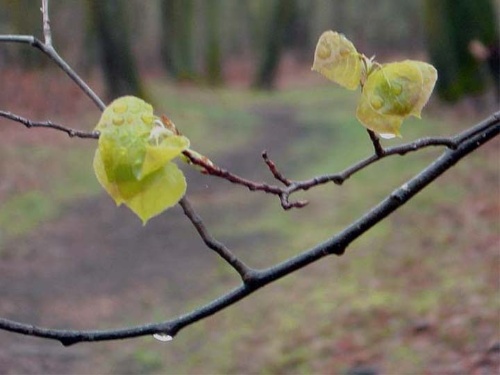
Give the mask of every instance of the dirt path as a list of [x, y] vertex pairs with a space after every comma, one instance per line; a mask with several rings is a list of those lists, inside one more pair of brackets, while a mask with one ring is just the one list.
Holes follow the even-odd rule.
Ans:
[[[196, 299], [213, 286], [214, 269], [220, 260], [205, 247], [178, 206], [142, 228], [137, 219], [124, 208], [116, 209], [107, 196], [75, 202], [56, 220], [47, 223], [29, 236], [8, 245], [8, 256], [0, 259], [0, 316], [47, 327], [83, 329], [112, 328], [125, 317], [135, 324], [143, 323], [133, 318], [151, 312], [150, 322], [157, 320], [155, 305], [169, 301], [169, 311], [162, 312], [161, 317], [167, 318], [186, 311], [186, 301]], [[86, 344], [64, 349], [59, 343], [0, 332], [0, 374], [73, 373], [77, 371], [92, 372], [92, 358], [97, 348]], [[269, 148], [275, 156], [281, 152], [299, 130], [293, 123], [293, 114], [289, 108], [256, 108], [257, 113], [270, 128], [267, 134], [256, 135], [256, 141], [248, 144], [248, 148], [217, 159], [221, 165], [247, 177], [269, 176], [260, 158], [260, 150]], [[189, 195], [195, 200], [201, 194], [206, 194], [207, 177], [189, 174]], [[202, 213], [208, 223], [222, 213], [215, 208]]]

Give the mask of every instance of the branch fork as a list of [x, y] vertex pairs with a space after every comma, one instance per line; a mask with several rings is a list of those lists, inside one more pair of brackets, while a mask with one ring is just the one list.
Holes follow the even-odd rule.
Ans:
[[[230, 249], [211, 235], [202, 219], [194, 210], [187, 197], [182, 198], [179, 203], [185, 215], [190, 221], [207, 247], [211, 249], [239, 274], [242, 282], [240, 286], [206, 304], [178, 317], [161, 322], [110, 330], [65, 330], [45, 328], [6, 319], [0, 318], [0, 329], [24, 335], [56, 340], [67, 346], [82, 342], [106, 341], [132, 338], [149, 335], [159, 337], [164, 341], [170, 339], [182, 329], [222, 310], [245, 298], [259, 289], [328, 255], [342, 255], [352, 242], [407, 202], [420, 191], [449, 169], [456, 163], [500, 133], [500, 112], [496, 112], [486, 119], [465, 131], [448, 138], [436, 137], [422, 138], [413, 142], [383, 149], [377, 136], [373, 132], [368, 131], [374, 150], [374, 154], [348, 167], [339, 173], [317, 176], [307, 180], [295, 181], [286, 177], [269, 157], [265, 150], [262, 154], [263, 161], [279, 185], [275, 185], [249, 180], [232, 173], [214, 164], [208, 159], [188, 150], [183, 153], [188, 161], [199, 167], [205, 174], [224, 179], [234, 184], [243, 186], [252, 191], [259, 191], [278, 196], [282, 207], [286, 209], [304, 207], [308, 201], [289, 201], [290, 196], [297, 191], [305, 191], [319, 185], [332, 182], [337, 185], [341, 185], [351, 176], [381, 159], [394, 155], [404, 155], [428, 147], [437, 146], [446, 147], [445, 152], [417, 175], [395, 190], [379, 203], [341, 231], [322, 243], [270, 268], [259, 270], [253, 269], [238, 259]], [[57, 53], [52, 44], [48, 4], [49, 0], [42, 0], [42, 9], [44, 43], [33, 36], [21, 35], [0, 35], [0, 42], [27, 44], [40, 50], [59, 66], [100, 109], [104, 110], [105, 104], [94, 92]], [[37, 122], [6, 111], [0, 111], [0, 116], [21, 124], [29, 128], [36, 127], [50, 129], [66, 133], [70, 137], [98, 139], [100, 133], [81, 131], [48, 121]]]

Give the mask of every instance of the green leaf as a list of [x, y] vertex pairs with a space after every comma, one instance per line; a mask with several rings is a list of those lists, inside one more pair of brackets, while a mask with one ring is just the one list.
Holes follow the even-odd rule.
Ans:
[[183, 136], [174, 134], [168, 129], [154, 116], [152, 106], [138, 98], [127, 96], [115, 100], [105, 109], [96, 128], [100, 133], [99, 141], [93, 163], [96, 176], [99, 182], [118, 205], [124, 203], [141, 218], [144, 224], [152, 217], [157, 215], [178, 202], [184, 194], [186, 189], [186, 184], [183, 174], [171, 160], [181, 155], [183, 151], [189, 148], [189, 140]]
[[383, 138], [392, 138], [400, 135], [400, 128], [403, 120], [409, 116], [414, 116], [420, 118], [421, 110], [427, 102], [433, 90], [437, 77], [437, 72], [433, 66], [419, 61], [408, 60], [400, 62], [385, 64], [376, 69], [369, 74], [363, 87], [363, 91], [358, 104], [356, 115], [359, 121], [366, 127], [376, 132]]
[[184, 196], [187, 185], [183, 174], [175, 164], [171, 162], [167, 162], [164, 166], [140, 180], [133, 180], [122, 183], [116, 183], [110, 182], [107, 178], [99, 150], [97, 150], [94, 159], [94, 168], [98, 180], [105, 189], [113, 198], [117, 205], [124, 203], [137, 215], [138, 215], [145, 225], [149, 219], [160, 214], [165, 210], [174, 205]]
[[350, 90], [354, 90], [359, 86], [363, 76], [363, 65], [362, 61], [363, 57], [357, 51], [353, 44], [342, 34], [331, 31], [326, 31], [320, 37], [316, 47], [312, 69], [318, 72], [330, 80]]
[[98, 142], [98, 146], [101, 153], [106, 173], [109, 180], [113, 182], [126, 181], [132, 179], [141, 179], [142, 166], [146, 155], [147, 138], [149, 133], [148, 129], [143, 130], [141, 126], [126, 125], [114, 126], [108, 127], [102, 130]]
[[144, 225], [151, 218], [161, 213], [168, 208], [173, 206], [184, 196], [187, 186], [185, 178], [183, 174], [179, 169], [175, 163], [167, 162], [164, 167], [148, 175], [145, 179], [141, 181], [141, 189], [139, 193], [126, 202], [127, 206], [140, 217]]
[[172, 135], [165, 138], [158, 144], [147, 144], [145, 157], [142, 166], [141, 175], [145, 176], [159, 168], [160, 168], [167, 162], [180, 155], [185, 150], [189, 148], [190, 142], [185, 136]]
[[400, 128], [404, 119], [410, 115], [419, 118], [422, 110], [431, 95], [437, 80], [437, 70], [431, 65], [424, 62], [409, 60], [381, 65], [357, 51], [353, 44], [342, 34], [331, 31], [325, 31], [320, 37], [316, 47], [312, 69], [320, 73], [330, 80], [352, 91], [361, 85], [362, 93], [356, 111], [357, 118], [367, 128], [378, 133], [382, 138], [392, 138], [400, 135]]

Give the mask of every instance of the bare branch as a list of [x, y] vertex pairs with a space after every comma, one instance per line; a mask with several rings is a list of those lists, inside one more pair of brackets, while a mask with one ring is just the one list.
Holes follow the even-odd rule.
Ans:
[[278, 195], [283, 192], [282, 188], [274, 185], [270, 185], [263, 182], [257, 182], [249, 180], [234, 174], [225, 169], [218, 166], [209, 161], [205, 158], [200, 158], [195, 154], [188, 150], [183, 153], [189, 160], [194, 165], [201, 167], [203, 173], [206, 174], [222, 178], [230, 182], [247, 187], [250, 191], [262, 191], [273, 194]]
[[463, 158], [495, 137], [500, 133], [500, 117], [498, 112], [475, 127], [482, 131], [473, 131], [474, 135], [469, 136], [454, 149], [449, 149], [418, 174], [390, 194], [382, 201], [344, 229], [326, 241], [296, 256], [268, 269], [252, 271], [251, 282], [246, 283], [215, 300], [188, 313], [167, 321], [142, 325], [123, 329], [88, 331], [49, 329], [0, 318], [0, 329], [25, 335], [39, 337], [56, 340], [67, 346], [81, 342], [86, 342], [116, 340], [163, 333], [174, 336], [183, 328], [214, 314], [237, 302], [270, 283], [331, 254], [342, 255], [350, 244], [371, 228], [402, 206], [437, 178], [452, 167]]
[[42, 0], [42, 9], [41, 7], [43, 23], [44, 43], [35, 37], [30, 35], [0, 35], [0, 42], [19, 43], [28, 44], [40, 50], [58, 65], [82, 90], [101, 110], [104, 110], [105, 106], [104, 102], [99, 97], [81, 77], [67, 64], [65, 60], [61, 58], [53, 46], [52, 41], [48, 4], [48, 0]]
[[380, 140], [378, 136], [372, 130], [368, 129], [367, 130], [367, 131], [372, 142], [374, 147], [375, 153], [376, 155], [380, 157], [384, 155], [384, 150], [380, 143]]
[[3, 117], [13, 121], [18, 122], [24, 125], [28, 128], [36, 128], [34, 127], [52, 129], [64, 132], [70, 137], [86, 138], [97, 139], [99, 138], [99, 132], [96, 131], [90, 132], [81, 131], [61, 125], [48, 121], [39, 122], [33, 121], [12, 113], [0, 110], [0, 117]]
[[[251, 191], [259, 191], [278, 196], [283, 209], [302, 208], [308, 204], [308, 200], [290, 201], [290, 196], [297, 191], [305, 191], [317, 186], [332, 182], [340, 186], [354, 174], [382, 159], [394, 155], [402, 155], [432, 146], [438, 146], [456, 149], [458, 145], [492, 125], [500, 118], [500, 112], [496, 112], [479, 124], [452, 137], [425, 137], [412, 142], [384, 149], [381, 154], [376, 153], [346, 168], [342, 172], [317, 176], [307, 180], [295, 181], [286, 178], [277, 168], [274, 162], [269, 159], [267, 152], [263, 152], [262, 157], [275, 178], [285, 185], [284, 187], [261, 182], [252, 181], [239, 176], [214, 164], [208, 159], [188, 150], [183, 153], [191, 163], [201, 168], [204, 174], [222, 178], [232, 183], [245, 186]], [[99, 132], [83, 132], [47, 121], [43, 122], [35, 122], [12, 113], [0, 110], [0, 116], [21, 123], [29, 128], [34, 127], [50, 128], [67, 133], [70, 137], [89, 138], [98, 139]]]
[[245, 179], [214, 164], [206, 158], [201, 158], [189, 151], [184, 152], [185, 156], [194, 164], [202, 168], [204, 174], [222, 178], [232, 183], [245, 186], [252, 191], [260, 191], [278, 196], [282, 207], [287, 210], [293, 208], [301, 208], [307, 205], [307, 201], [301, 201], [289, 202], [290, 195], [298, 191], [306, 191], [316, 186], [332, 182], [341, 186], [348, 178], [372, 164], [392, 155], [402, 155], [432, 146], [446, 147], [453, 150], [476, 134], [495, 124], [500, 117], [500, 112], [496, 112], [487, 119], [472, 128], [452, 137], [430, 137], [422, 138], [412, 142], [384, 149], [380, 144], [378, 137], [372, 132], [368, 131], [374, 146], [375, 153], [368, 157], [348, 167], [340, 173], [320, 175], [307, 180], [299, 181], [294, 181], [287, 178], [278, 170], [274, 162], [269, 159], [265, 151], [262, 156], [266, 164], [275, 178], [286, 186], [271, 185], [265, 182], [258, 182]]
[[[463, 158], [496, 136], [500, 133], [500, 112], [497, 112], [477, 125], [453, 137], [447, 138], [425, 138], [403, 145], [383, 149], [376, 135], [369, 132], [375, 151], [374, 155], [362, 160], [337, 174], [318, 176], [310, 180], [291, 181], [282, 174], [264, 152], [263, 157], [274, 178], [286, 186], [276, 186], [260, 182], [251, 181], [233, 174], [213, 164], [209, 160], [189, 151], [183, 152], [186, 157], [206, 173], [246, 187], [251, 190], [257, 190], [276, 195], [285, 209], [305, 206], [306, 201], [289, 202], [290, 194], [300, 190], [307, 190], [315, 186], [329, 182], [341, 184], [352, 175], [383, 158], [392, 155], [401, 155], [431, 146], [444, 146], [449, 148], [432, 163], [343, 230], [324, 242], [294, 257], [267, 269], [255, 270], [245, 265], [223, 244], [210, 235], [201, 218], [194, 210], [186, 197], [179, 202], [184, 212], [195, 228], [206, 245], [213, 250], [238, 272], [242, 279], [242, 285], [205, 305], [171, 320], [121, 329], [84, 331], [51, 329], [0, 318], [0, 329], [21, 334], [56, 340], [67, 346], [81, 342], [101, 341], [123, 339], [161, 333], [173, 336], [185, 327], [216, 313], [235, 303], [268, 284], [331, 254], [342, 255], [351, 243], [390, 214], [402, 206], [419, 192]], [[18, 35], [0, 35], [0, 42], [24, 43], [36, 47], [47, 55], [77, 83], [80, 88], [92, 99], [102, 111], [105, 107], [104, 103], [58, 54], [52, 46], [52, 40], [48, 10], [48, 0], [42, 0], [42, 7], [44, 31], [44, 43], [32, 36]], [[64, 132], [70, 136], [95, 139], [99, 137], [98, 132], [83, 132], [47, 121], [43, 122], [35, 122], [8, 112], [0, 111], [0, 116], [22, 124], [27, 127], [37, 127], [48, 128]]]
[[187, 198], [188, 197], [184, 197], [180, 200], [179, 204], [188, 218], [196, 229], [204, 242], [209, 248], [213, 250], [238, 272], [244, 282], [251, 281], [253, 270], [247, 266], [241, 261], [223, 244], [210, 235], [200, 216], [195, 212]]
[[292, 182], [281, 173], [277, 168], [275, 164], [268, 156], [267, 151], [263, 151], [262, 156], [265, 162], [272, 174], [275, 178], [276, 179], [281, 182], [286, 186], [290, 186]]
[[4, 42], [28, 44], [40, 50], [59, 66], [80, 88], [102, 111], [106, 106], [104, 103], [99, 97], [77, 73], [63, 60], [52, 46], [46, 45], [38, 39], [33, 36], [25, 35], [0, 35], [0, 42]]
[[38, 44], [42, 45], [43, 43], [33, 36], [29, 35], [0, 35], [0, 42], [15, 43], [24, 44], [28, 44], [32, 46], [40, 49], [41, 48], [37, 46]]
[[49, 10], [48, 6], [49, 0], [42, 0], [42, 8], [41, 8], [43, 23], [43, 27], [44, 41], [46, 46], [48, 46], [52, 47], [52, 37], [50, 23], [49, 14]]

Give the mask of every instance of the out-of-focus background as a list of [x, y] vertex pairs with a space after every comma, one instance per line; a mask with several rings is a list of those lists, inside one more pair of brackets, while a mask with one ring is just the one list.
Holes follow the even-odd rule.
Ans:
[[[234, 172], [253, 179], [272, 181], [259, 155], [265, 148], [287, 176], [295, 180], [338, 171], [373, 152], [371, 143], [354, 116], [358, 93], [343, 90], [310, 70], [315, 44], [322, 31], [332, 29], [344, 33], [362, 53], [382, 63], [410, 58], [433, 62], [439, 73], [438, 87], [420, 120], [410, 119], [403, 124], [403, 139], [383, 143], [388, 146], [425, 136], [452, 135], [498, 109], [498, 2], [486, 0], [104, 0], [50, 1], [53, 41], [60, 54], [106, 101], [126, 93], [140, 96], [155, 104], [158, 113], [165, 113], [192, 142], [193, 148]], [[497, 139], [467, 158], [407, 205], [350, 246], [344, 257], [326, 259], [269, 286], [216, 316], [183, 330], [171, 343], [161, 343], [149, 337], [120, 342], [85, 344], [64, 348], [57, 343], [0, 332], [0, 374], [57, 373], [170, 374], [253, 373], [406, 374], [495, 374], [500, 370], [500, 250], [499, 151]], [[115, 207], [96, 182], [91, 167], [96, 141], [73, 139], [54, 131], [30, 129], [0, 118], [0, 316], [49, 327], [84, 329], [111, 328], [167, 319], [190, 310], [238, 284], [237, 275], [205, 247], [177, 206], [144, 226], [127, 209]], [[438, 149], [386, 160], [358, 174], [341, 186], [323, 186], [302, 195], [311, 201], [308, 207], [284, 213], [276, 199], [199, 174], [185, 166], [189, 196], [213, 233], [253, 267], [265, 267], [294, 255], [339, 231], [441, 153]], [[49, 120], [91, 131], [99, 119], [99, 110], [47, 57], [26, 45], [0, 44], [0, 108], [36, 120]], [[41, 34], [40, 4], [34, 0], [0, 0], [0, 34]]]

